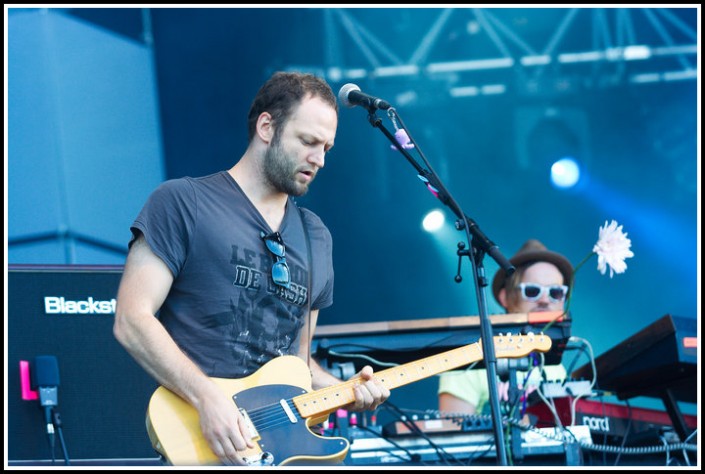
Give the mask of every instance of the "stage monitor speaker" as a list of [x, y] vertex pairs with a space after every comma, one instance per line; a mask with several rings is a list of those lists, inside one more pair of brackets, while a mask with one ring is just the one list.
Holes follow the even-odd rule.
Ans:
[[122, 272], [121, 266], [48, 266], [10, 265], [8, 269], [8, 311], [6, 315], [7, 384], [6, 389], [7, 463], [13, 466], [56, 459], [57, 466], [65, 462], [59, 439], [55, 435], [55, 455], [51, 453], [43, 411], [39, 399], [23, 396], [20, 372], [20, 361], [28, 361], [31, 365], [36, 356], [55, 355], [60, 375], [56, 410], [60, 416], [66, 451], [73, 466], [87, 460], [94, 464], [121, 464], [121, 460], [129, 464], [152, 464], [157, 455], [151, 446], [145, 426], [147, 404], [157, 385], [114, 338], [112, 331], [117, 290]]

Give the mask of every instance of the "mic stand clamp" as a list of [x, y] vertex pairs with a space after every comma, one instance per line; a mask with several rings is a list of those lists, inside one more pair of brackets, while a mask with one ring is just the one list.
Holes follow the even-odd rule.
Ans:
[[462, 256], [470, 256], [470, 251], [465, 249], [465, 243], [461, 241], [457, 245], [458, 251], [457, 249], [458, 261], [458, 268], [456, 276], [454, 278], [455, 282], [458, 283], [462, 282], [461, 268], [462, 260]]

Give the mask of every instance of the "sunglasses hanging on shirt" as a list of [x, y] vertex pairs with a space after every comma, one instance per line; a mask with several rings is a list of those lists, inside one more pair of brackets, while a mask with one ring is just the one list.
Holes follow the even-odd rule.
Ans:
[[267, 248], [276, 258], [276, 262], [273, 264], [271, 272], [272, 279], [274, 283], [288, 289], [290, 285], [290, 271], [285, 257], [286, 253], [285, 245], [279, 232], [274, 232], [270, 234], [265, 234], [264, 232], [260, 232], [260, 236], [265, 243]]

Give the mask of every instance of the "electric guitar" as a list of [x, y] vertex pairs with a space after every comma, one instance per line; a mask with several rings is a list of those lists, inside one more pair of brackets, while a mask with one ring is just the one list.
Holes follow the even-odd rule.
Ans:
[[[247, 465], [332, 464], [341, 462], [347, 454], [350, 441], [341, 437], [324, 437], [311, 432], [310, 427], [325, 421], [330, 413], [355, 401], [353, 387], [359, 377], [312, 392], [310, 370], [303, 360], [295, 356], [280, 356], [267, 363], [251, 375], [239, 379], [211, 378], [229, 396], [247, 421], [255, 447], [241, 452]], [[220, 460], [211, 450], [201, 432], [197, 411], [180, 397], [161, 385], [150, 398], [147, 415], [147, 430], [153, 447], [173, 465], [209, 465], [220, 464]], [[402, 365], [376, 372], [375, 376], [390, 390], [482, 359], [482, 345], [478, 342]], [[551, 346], [551, 339], [545, 335], [509, 335], [493, 337], [496, 358], [516, 358], [525, 356], [534, 351], [547, 352]]]

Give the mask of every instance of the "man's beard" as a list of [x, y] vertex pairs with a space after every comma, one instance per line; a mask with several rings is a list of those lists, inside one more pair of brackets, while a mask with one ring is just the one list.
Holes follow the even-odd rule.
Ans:
[[264, 167], [263, 171], [266, 178], [272, 187], [278, 191], [285, 193], [292, 196], [303, 196], [308, 190], [308, 183], [302, 184], [296, 180], [297, 168], [295, 161], [289, 153], [285, 152], [281, 145], [280, 139], [276, 136], [267, 150], [266, 150], [263, 163]]

